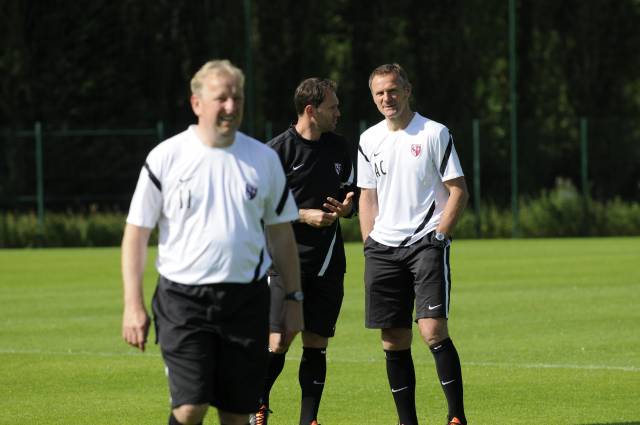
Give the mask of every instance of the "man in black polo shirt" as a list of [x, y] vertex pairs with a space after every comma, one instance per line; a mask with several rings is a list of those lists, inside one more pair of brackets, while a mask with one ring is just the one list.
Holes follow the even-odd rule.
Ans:
[[[335, 82], [326, 79], [310, 78], [301, 82], [295, 92], [294, 102], [298, 119], [296, 123], [267, 143], [279, 154], [289, 185], [299, 209], [299, 219], [293, 226], [299, 253], [302, 285], [305, 329], [302, 333], [303, 352], [299, 372], [299, 378], [302, 394], [300, 424], [315, 424], [326, 375], [326, 350], [329, 338], [333, 336], [343, 297], [343, 284], [345, 269], [345, 257], [339, 217], [350, 217], [354, 211], [355, 178], [347, 142], [343, 137], [333, 133], [340, 115]], [[279, 314], [284, 292], [280, 276], [272, 269], [268, 275], [272, 296], [271, 315], [270, 358], [261, 408], [252, 419], [252, 424], [266, 424], [269, 412], [269, 391], [284, 367], [285, 356], [291, 341], [283, 337], [282, 319]]]

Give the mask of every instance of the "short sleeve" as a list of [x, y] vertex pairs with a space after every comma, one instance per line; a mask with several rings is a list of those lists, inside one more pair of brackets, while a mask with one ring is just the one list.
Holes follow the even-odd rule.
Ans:
[[357, 172], [357, 183], [358, 187], [370, 189], [376, 188], [376, 182], [370, 159], [363, 149], [363, 138], [361, 137], [358, 149]]
[[437, 136], [433, 147], [434, 153], [435, 165], [442, 181], [445, 181], [464, 176], [456, 150], [454, 144], [453, 137], [445, 126], [444, 126]]
[[274, 151], [270, 149], [269, 161], [270, 161], [268, 169], [271, 175], [269, 192], [265, 204], [265, 210], [263, 218], [265, 225], [269, 225], [293, 221], [298, 219], [299, 215], [298, 209], [293, 196], [286, 182], [286, 178], [280, 160]]
[[160, 216], [162, 209], [163, 198], [162, 193], [162, 186], [160, 178], [160, 162], [152, 150], [141, 170], [130, 206], [127, 218], [127, 223], [146, 228], [154, 228]]

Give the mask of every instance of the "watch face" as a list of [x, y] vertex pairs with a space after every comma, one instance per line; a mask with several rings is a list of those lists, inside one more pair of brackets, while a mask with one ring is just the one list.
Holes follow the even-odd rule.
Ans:
[[446, 236], [442, 233], [436, 233], [435, 238], [440, 241], [444, 241], [445, 237]]
[[286, 299], [298, 301], [302, 301], [304, 298], [303, 292], [299, 291], [295, 291], [290, 293], [285, 296], [285, 300]]

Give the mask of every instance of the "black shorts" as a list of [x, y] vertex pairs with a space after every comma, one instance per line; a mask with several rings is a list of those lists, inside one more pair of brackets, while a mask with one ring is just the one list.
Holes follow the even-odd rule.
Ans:
[[257, 411], [259, 398], [263, 390], [262, 379], [266, 370], [267, 362], [269, 299], [269, 291], [265, 278], [251, 284], [226, 283], [203, 285], [185, 285], [172, 282], [160, 276], [152, 304], [157, 336], [160, 345], [168, 376], [172, 408], [185, 404], [209, 404], [222, 410], [234, 413], [249, 413]]
[[394, 328], [411, 328], [415, 301], [415, 320], [423, 318], [448, 318], [449, 310], [451, 276], [449, 264], [450, 244], [443, 248], [431, 243], [431, 232], [421, 240], [407, 247], [392, 247], [381, 244], [369, 237], [364, 244], [365, 266], [365, 305], [366, 327], [383, 329]]
[[[326, 276], [312, 276], [301, 274], [301, 286], [304, 293], [303, 309], [304, 317], [304, 330], [329, 338], [335, 336], [335, 329], [342, 303], [344, 292], [344, 275]], [[284, 332], [283, 318], [285, 290], [280, 275], [275, 274], [268, 277], [271, 296], [270, 328], [272, 332]]]

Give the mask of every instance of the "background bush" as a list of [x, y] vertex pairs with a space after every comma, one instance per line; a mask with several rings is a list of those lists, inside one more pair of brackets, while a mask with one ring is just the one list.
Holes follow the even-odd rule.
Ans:
[[[558, 179], [554, 188], [549, 191], [542, 191], [537, 198], [523, 198], [520, 203], [520, 224], [522, 237], [627, 236], [640, 236], [640, 203], [623, 201], [619, 198], [603, 203], [584, 199], [569, 180]], [[9, 212], [0, 213], [0, 248], [84, 246], [89, 247], [120, 245], [126, 217], [124, 213], [102, 212], [93, 211], [87, 214], [49, 213], [45, 215], [43, 235], [38, 233], [38, 221], [35, 213], [24, 214]], [[483, 204], [478, 217], [470, 205], [459, 220], [454, 233], [454, 238], [509, 238], [511, 234], [511, 211], [488, 204]], [[358, 216], [351, 219], [340, 219], [344, 241], [361, 241]], [[150, 244], [157, 244], [157, 229], [151, 235]]]

